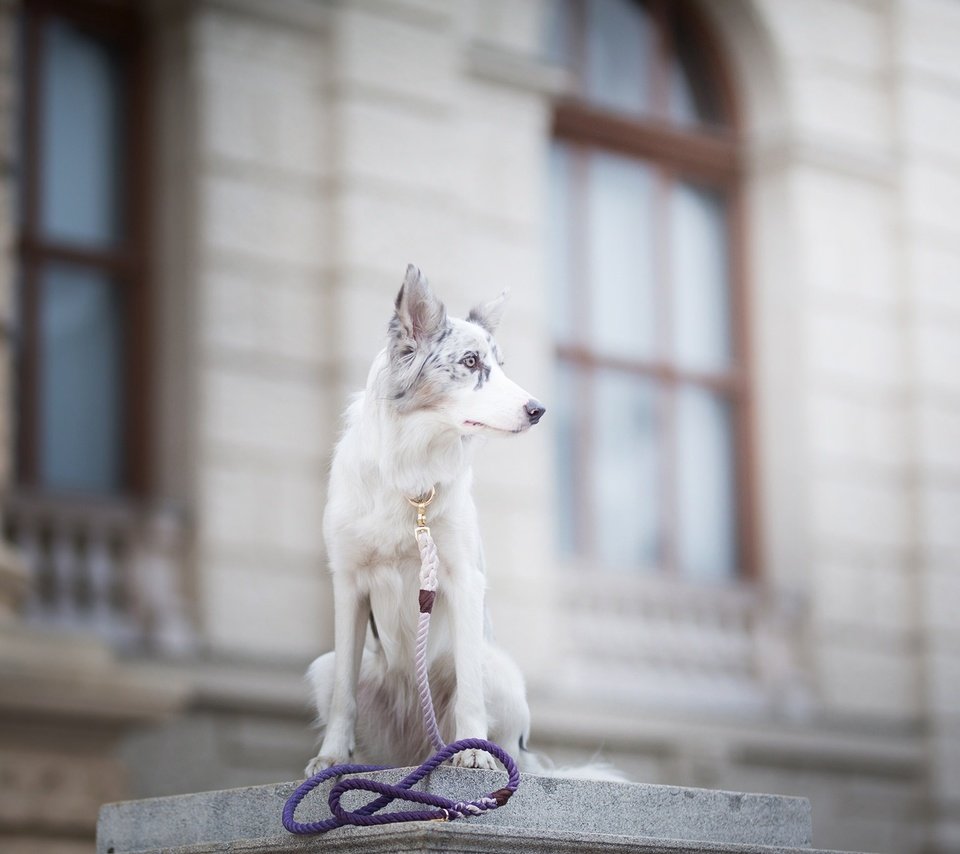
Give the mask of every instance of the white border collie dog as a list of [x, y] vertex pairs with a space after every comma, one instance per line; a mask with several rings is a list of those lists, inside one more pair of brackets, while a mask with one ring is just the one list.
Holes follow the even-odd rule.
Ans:
[[[519, 668], [488, 638], [484, 607], [485, 573], [476, 509], [471, 494], [471, 457], [477, 436], [520, 434], [541, 420], [545, 407], [505, 375], [494, 336], [506, 295], [471, 311], [466, 320], [449, 317], [418, 269], [410, 265], [398, 295], [385, 349], [374, 360], [366, 386], [347, 410], [345, 430], [333, 457], [323, 528], [333, 580], [335, 603], [335, 650], [315, 660], [307, 672], [324, 735], [318, 755], [305, 768], [308, 776], [334, 764], [353, 761], [400, 766], [416, 765], [432, 753], [421, 714], [414, 673], [420, 559], [413, 531], [415, 513], [407, 500], [437, 491], [428, 509], [428, 522], [440, 556], [439, 590], [432, 616], [428, 655], [430, 681], [440, 732], [447, 743], [460, 738], [490, 738], [516, 757], [524, 770], [540, 770], [534, 756], [525, 751], [530, 718]], [[493, 758], [479, 750], [458, 754], [452, 762], [467, 767], [494, 768]]]

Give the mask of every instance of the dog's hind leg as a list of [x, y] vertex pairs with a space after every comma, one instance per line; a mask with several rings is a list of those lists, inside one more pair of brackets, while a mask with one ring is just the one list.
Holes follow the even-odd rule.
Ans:
[[335, 652], [331, 651], [315, 659], [310, 665], [307, 671], [307, 680], [317, 714], [317, 724], [325, 728], [329, 715], [334, 682], [335, 660]]

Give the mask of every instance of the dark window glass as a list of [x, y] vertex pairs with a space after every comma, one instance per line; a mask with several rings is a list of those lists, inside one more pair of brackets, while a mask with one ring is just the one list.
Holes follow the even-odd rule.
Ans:
[[50, 264], [44, 271], [42, 281], [40, 365], [41, 410], [44, 414], [41, 447], [41, 481], [45, 486], [58, 489], [83, 489], [101, 492], [117, 491], [122, 485], [122, 347], [120, 323], [121, 312], [116, 285], [97, 270]]
[[120, 236], [121, 218], [121, 188], [123, 160], [123, 88], [122, 67], [109, 43], [88, 34], [67, 20], [52, 18], [44, 29], [41, 99], [42, 106], [40, 160], [42, 166], [41, 233], [45, 239], [96, 247], [116, 245]]

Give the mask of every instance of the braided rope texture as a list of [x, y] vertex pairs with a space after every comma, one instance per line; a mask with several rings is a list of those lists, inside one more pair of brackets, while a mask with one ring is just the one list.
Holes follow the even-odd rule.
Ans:
[[421, 558], [420, 587], [424, 590], [436, 591], [438, 584], [439, 557], [435, 543], [432, 538], [429, 528], [417, 528], [416, 536]]
[[[306, 796], [322, 783], [331, 778], [386, 769], [387, 766], [347, 764], [333, 766], [304, 781], [285, 802], [282, 815], [283, 826], [291, 833], [304, 835], [319, 834], [344, 826], [375, 826], [393, 823], [440, 820], [447, 821], [480, 814], [504, 805], [518, 788], [520, 780], [519, 771], [513, 758], [497, 745], [484, 739], [462, 739], [446, 746], [396, 784], [358, 777], [341, 780], [332, 787], [328, 799], [331, 817], [321, 821], [301, 823], [295, 819], [295, 811]], [[472, 801], [455, 801], [433, 793], [416, 790], [410, 788], [428, 775], [438, 766], [459, 752], [477, 748], [490, 753], [504, 765], [508, 773], [508, 783], [501, 789]], [[346, 810], [339, 802], [346, 791], [368, 791], [380, 796], [355, 810]], [[376, 814], [396, 799], [434, 807], [437, 809], [398, 811]]]
[[[439, 732], [428, 679], [427, 646], [431, 613], [438, 584], [439, 557], [428, 527], [418, 527], [416, 535], [421, 557], [420, 592], [420, 612], [416, 642], [415, 663], [418, 692], [427, 733], [436, 751], [430, 758], [395, 785], [360, 777], [342, 780], [332, 787], [328, 799], [331, 817], [321, 821], [301, 823], [295, 819], [295, 811], [306, 796], [326, 780], [336, 777], [385, 770], [388, 766], [353, 764], [334, 765], [305, 780], [286, 801], [282, 814], [283, 825], [291, 833], [303, 835], [321, 834], [346, 825], [369, 826], [418, 821], [448, 821], [481, 814], [504, 805], [519, 787], [520, 775], [515, 760], [497, 744], [485, 739], [467, 738], [445, 745]], [[481, 750], [490, 754], [502, 763], [508, 774], [507, 786], [472, 801], [456, 801], [431, 793], [411, 789], [415, 784], [426, 777], [443, 762], [465, 750]], [[346, 810], [341, 805], [341, 796], [348, 791], [368, 791], [379, 796], [355, 810]], [[436, 807], [432, 810], [394, 811], [378, 815], [379, 811], [396, 800]]]

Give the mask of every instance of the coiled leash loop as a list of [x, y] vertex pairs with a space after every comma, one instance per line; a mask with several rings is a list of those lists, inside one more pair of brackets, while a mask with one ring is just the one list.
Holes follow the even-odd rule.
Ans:
[[[286, 801], [282, 814], [283, 825], [290, 832], [296, 834], [320, 834], [344, 825], [370, 826], [413, 821], [448, 821], [481, 814], [504, 805], [519, 787], [520, 777], [515, 760], [497, 744], [485, 739], [467, 738], [445, 745], [440, 735], [428, 681], [427, 647], [430, 619], [438, 585], [439, 558], [424, 513], [436, 493], [433, 488], [428, 496], [408, 500], [417, 510], [417, 524], [414, 532], [421, 556], [419, 603], [420, 612], [416, 642], [415, 665], [418, 692], [425, 726], [429, 738], [436, 751], [429, 759], [395, 785], [366, 778], [344, 779], [334, 785], [328, 799], [331, 817], [322, 821], [303, 823], [296, 821], [294, 813], [305, 797], [319, 785], [331, 778], [386, 769], [390, 766], [351, 764], [335, 765], [305, 780]], [[411, 788], [446, 760], [465, 750], [480, 750], [488, 753], [501, 762], [508, 773], [508, 782], [503, 788], [472, 801], [454, 801], [432, 793], [415, 790]], [[352, 811], [343, 808], [339, 802], [344, 792], [360, 790], [378, 794], [376, 799]], [[429, 810], [395, 811], [380, 815], [375, 814], [395, 800], [402, 800], [437, 808]]]

